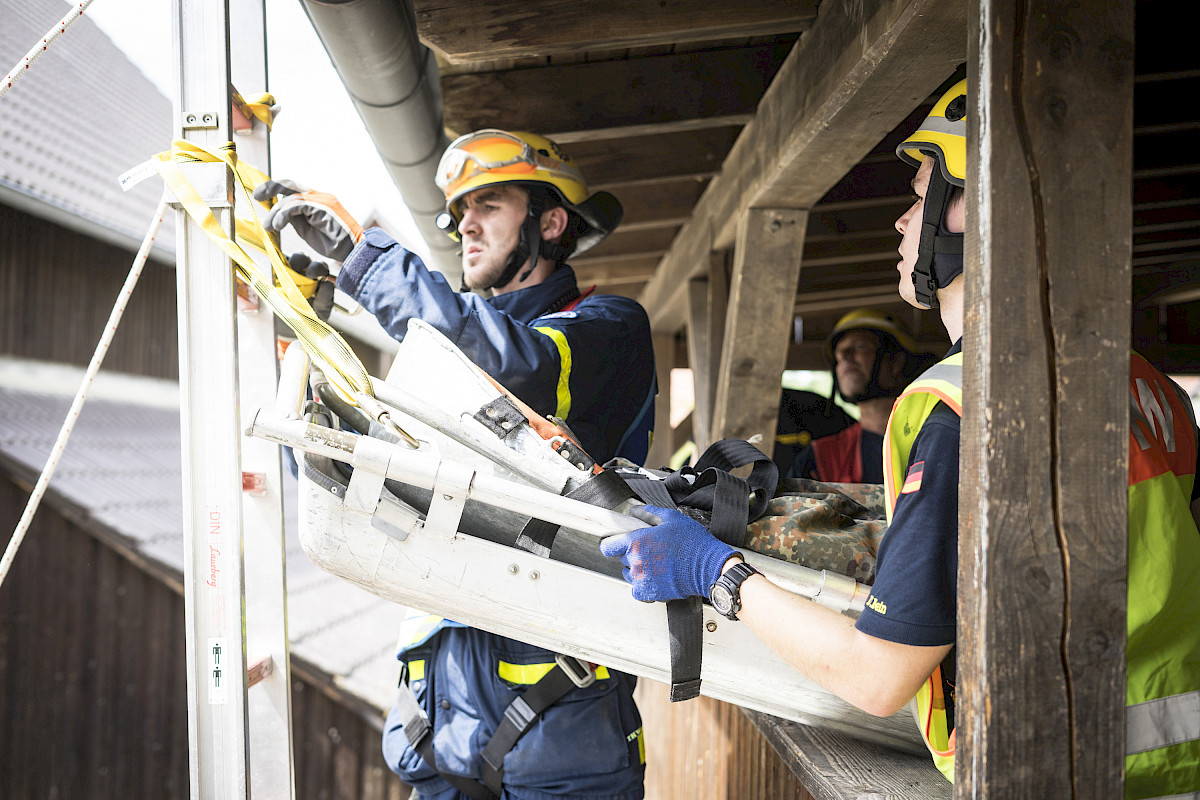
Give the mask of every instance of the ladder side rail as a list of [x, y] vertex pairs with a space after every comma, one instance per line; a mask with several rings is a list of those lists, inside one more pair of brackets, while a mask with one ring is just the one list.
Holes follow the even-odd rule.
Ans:
[[[229, 259], [182, 210], [177, 215], [177, 278], [178, 282], [185, 595], [190, 786], [192, 800], [247, 798], [249, 793], [241, 533], [242, 525], [237, 367], [231, 356], [238, 346], [234, 315], [234, 283]], [[215, 150], [232, 139], [227, 1], [173, 0], [172, 23], [179, 78], [174, 103], [176, 136]], [[232, 176], [220, 165], [225, 180], [214, 180], [215, 189], [206, 197], [222, 227], [232, 234]]]
[[[251, 482], [255, 490], [242, 492], [247, 657], [251, 662], [269, 656], [270, 669], [266, 676], [246, 690], [251, 794], [257, 800], [289, 800], [295, 797], [294, 757], [291, 721], [289, 648], [286, 612], [285, 538], [280, 447], [241, 435], [241, 468], [244, 484]], [[240, 419], [251, 419], [255, 408], [274, 401], [278, 370], [274, 316], [266, 302], [240, 304], [237, 316], [238, 368]], [[230, 61], [233, 86], [245, 95], [268, 90], [266, 24], [264, 0], [230, 0]], [[250, 130], [237, 131], [234, 138], [239, 158], [270, 174], [269, 128], [257, 121]], [[250, 251], [266, 275], [271, 273], [269, 258]], [[250, 209], [238, 209], [242, 217], [256, 212]]]

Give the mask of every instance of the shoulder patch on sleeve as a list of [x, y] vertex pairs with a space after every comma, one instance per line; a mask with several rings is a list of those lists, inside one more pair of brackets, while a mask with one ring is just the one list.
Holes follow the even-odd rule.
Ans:
[[578, 317], [578, 312], [574, 311], [561, 311], [542, 315], [536, 319], [572, 319]]
[[915, 463], [911, 466], [908, 472], [904, 483], [899, 494], [913, 493], [917, 491], [921, 488], [924, 466], [924, 461]]

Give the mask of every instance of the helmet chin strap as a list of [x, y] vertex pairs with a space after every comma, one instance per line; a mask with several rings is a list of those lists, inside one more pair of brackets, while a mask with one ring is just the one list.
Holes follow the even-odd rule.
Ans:
[[[504, 288], [516, 277], [518, 283], [524, 283], [538, 264], [539, 257], [543, 256], [558, 264], [565, 260], [567, 254], [566, 247], [543, 240], [541, 236], [541, 217], [545, 210], [544, 199], [532, 192], [529, 201], [528, 211], [520, 230], [518, 244], [509, 255], [503, 272], [488, 289]], [[524, 263], [527, 267], [517, 275], [518, 271]], [[539, 243], [536, 248], [531, 245], [532, 241]]]
[[953, 187], [945, 178], [939, 165], [935, 163], [926, 193], [917, 258], [912, 275], [916, 301], [924, 308], [933, 308], [937, 306], [936, 291], [940, 288], [947, 286], [963, 271], [963, 234], [950, 232], [944, 224], [948, 203]]

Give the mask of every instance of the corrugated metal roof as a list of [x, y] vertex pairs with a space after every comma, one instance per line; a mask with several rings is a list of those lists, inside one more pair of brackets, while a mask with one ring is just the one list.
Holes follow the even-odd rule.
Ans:
[[[149, 180], [124, 193], [116, 181], [127, 169], [170, 147], [172, 138], [172, 103], [85, 14], [43, 54], [0, 101], [0, 202], [94, 235], [107, 231], [107, 240], [136, 248], [144, 236], [162, 190], [161, 181]], [[0, 0], [0, 69], [7, 73], [71, 8], [64, 0]], [[161, 233], [155, 252], [161, 257], [173, 257], [174, 242], [170, 227]]]
[[[39, 514], [53, 513], [47, 505], [71, 508], [85, 526], [90, 520], [125, 538], [129, 547], [182, 581], [183, 557], [179, 409], [97, 397], [85, 405]], [[284, 475], [289, 637], [293, 654], [330, 676], [330, 683], [385, 712], [393, 700], [397, 668], [393, 653], [404, 609], [320, 570], [305, 556], [296, 538], [296, 485], [289, 473]], [[0, 386], [0, 470], [16, 473], [31, 481], [43, 467], [71, 402], [68, 396]]]

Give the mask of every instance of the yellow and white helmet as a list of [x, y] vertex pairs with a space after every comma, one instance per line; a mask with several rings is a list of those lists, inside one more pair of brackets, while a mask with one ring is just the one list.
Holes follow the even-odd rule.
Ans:
[[958, 82], [941, 96], [920, 126], [896, 148], [899, 158], [919, 168], [927, 155], [934, 155], [945, 179], [950, 183], [959, 187], [965, 187], [966, 171], [966, 144], [967, 82], [965, 79]]

